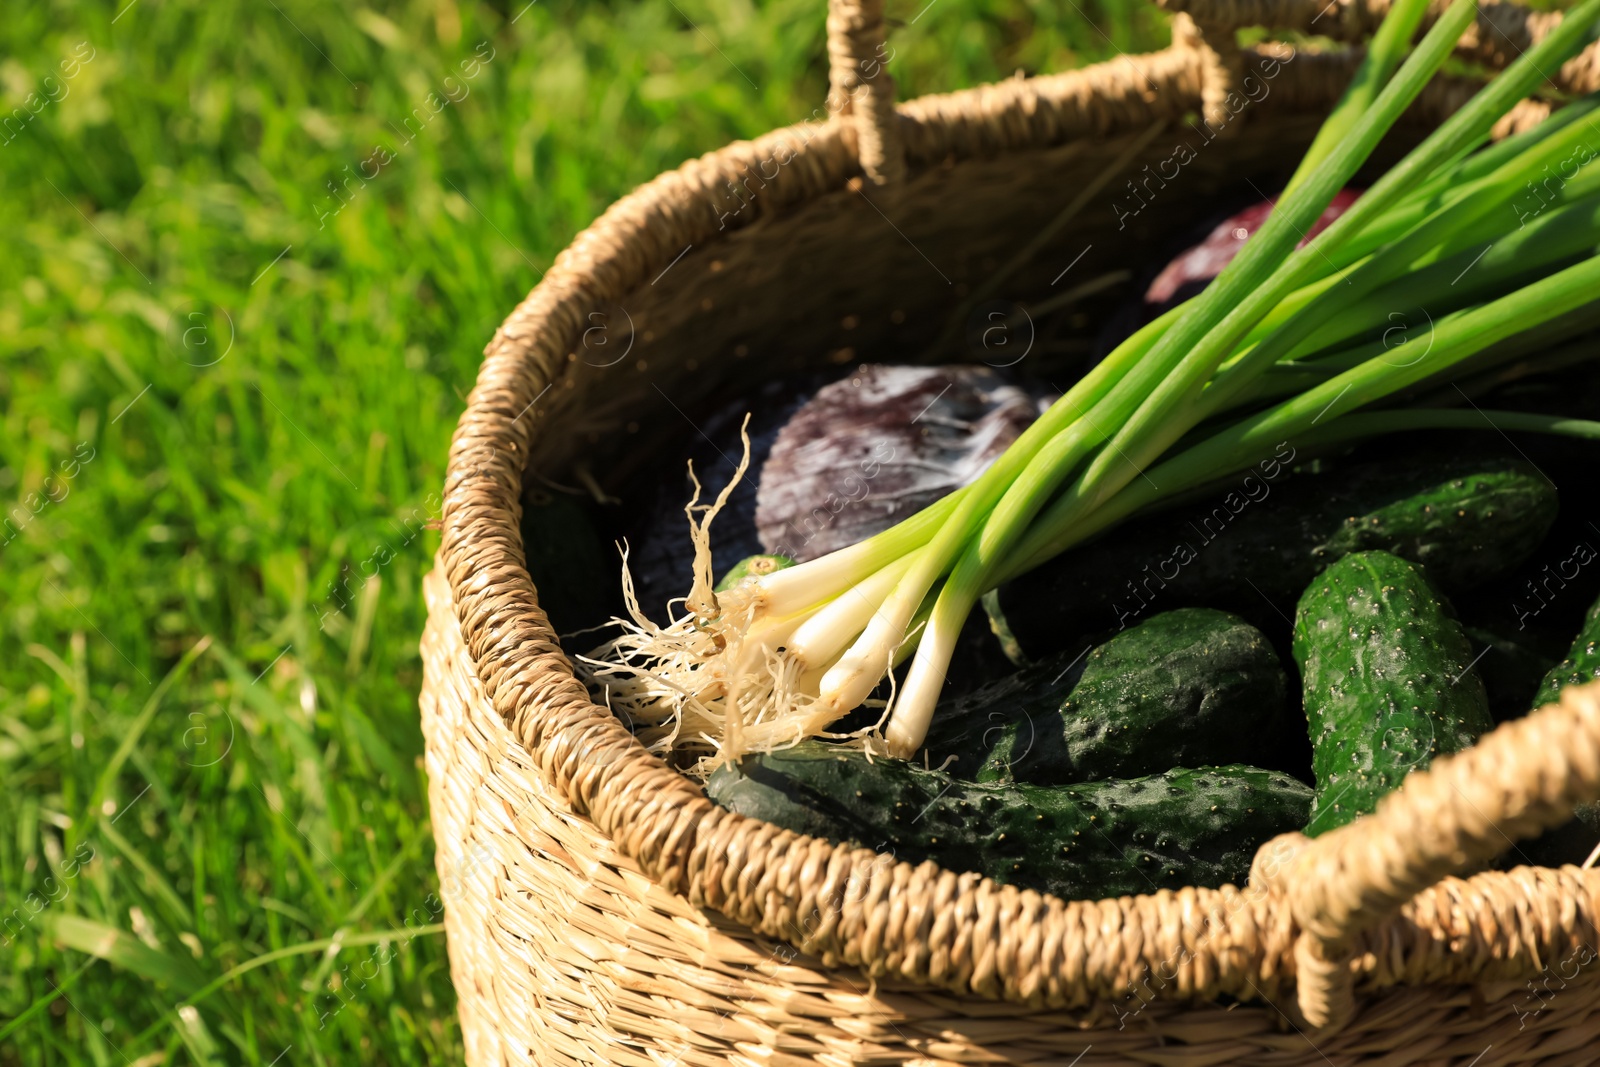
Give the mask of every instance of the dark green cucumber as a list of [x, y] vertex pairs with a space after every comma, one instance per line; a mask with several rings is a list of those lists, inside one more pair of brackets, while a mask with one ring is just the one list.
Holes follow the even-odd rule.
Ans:
[[715, 591], [720, 592], [730, 589], [748, 577], [769, 574], [795, 565], [795, 560], [787, 556], [775, 554], [757, 554], [742, 559], [730, 569], [715, 586]]
[[1285, 444], [1278, 457], [1237, 478], [1200, 503], [1132, 519], [1098, 541], [1067, 552], [984, 598], [993, 626], [1010, 641], [1015, 662], [1026, 662], [1081, 643], [1081, 637], [1123, 629], [1156, 612], [1198, 604], [1232, 611], [1265, 630], [1277, 626], [1309, 582], [1328, 564], [1355, 551], [1383, 550], [1426, 565], [1432, 579], [1448, 592], [1469, 588], [1516, 568], [1538, 545], [1556, 517], [1555, 489], [1529, 464], [1515, 457], [1448, 454], [1412, 449], [1367, 460], [1321, 461], [1317, 470], [1291, 467], [1295, 451]]
[[1426, 767], [1436, 755], [1464, 750], [1492, 726], [1483, 684], [1472, 669], [1472, 649], [1458, 621], [1416, 564], [1382, 551], [1350, 554], [1327, 569], [1305, 590], [1296, 612], [1292, 653], [1302, 672], [1303, 695], [1313, 749], [1317, 801], [1305, 832], [1313, 837], [1368, 812], [1412, 770]]
[[725, 808], [801, 833], [862, 845], [910, 862], [932, 860], [952, 869], [978, 872], [999, 881], [1072, 899], [1110, 897], [1192, 885], [1243, 884], [1256, 850], [1268, 838], [1303, 826], [1311, 805], [1311, 789], [1285, 774], [1239, 765], [1173, 771], [1149, 777], [1053, 787], [969, 783], [910, 762], [865, 755], [812, 740], [790, 749], [750, 756], [712, 773], [707, 794]]
[[1590, 609], [1565, 658], [1547, 673], [1535, 694], [1530, 706], [1535, 709], [1556, 701], [1561, 690], [1570, 685], [1582, 685], [1600, 678], [1600, 601], [1597, 601]]
[[1198, 766], [1233, 761], [1259, 761], [1282, 726], [1287, 679], [1276, 652], [1260, 632], [1235, 616], [1211, 609], [1189, 608], [1156, 615], [1091, 649], [1063, 652], [936, 708], [924, 747], [930, 763], [976, 781], [1012, 780], [1042, 785], [1151, 774], [1173, 766]]

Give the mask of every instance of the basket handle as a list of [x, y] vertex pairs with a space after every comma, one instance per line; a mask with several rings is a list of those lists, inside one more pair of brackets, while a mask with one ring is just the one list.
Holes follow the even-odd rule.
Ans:
[[[828, 113], [849, 123], [855, 135], [858, 159], [867, 180], [878, 187], [895, 186], [905, 178], [905, 157], [895, 104], [895, 86], [886, 66], [893, 53], [887, 47], [882, 0], [829, 0], [827, 23], [830, 82]], [[1210, 9], [1189, 13], [1182, 6], [1186, 0], [1160, 0], [1176, 12], [1173, 21], [1173, 47], [1193, 50], [1200, 55], [1202, 114], [1214, 130], [1223, 131], [1232, 113], [1226, 107], [1227, 97], [1243, 79], [1243, 55], [1236, 41], [1236, 28], [1223, 17], [1213, 19]]]
[[893, 185], [903, 180], [905, 169], [904, 154], [897, 123], [894, 82], [887, 69], [888, 58], [882, 0], [829, 0], [827, 27], [830, 77], [828, 113], [852, 125], [856, 138], [858, 159], [868, 181], [877, 186]]
[[1338, 1027], [1354, 1010], [1352, 952], [1357, 936], [1394, 915], [1406, 902], [1441, 879], [1494, 857], [1514, 842], [1565, 822], [1577, 805], [1600, 798], [1600, 682], [1563, 689], [1558, 702], [1498, 728], [1469, 750], [1436, 760], [1428, 771], [1410, 774], [1400, 790], [1382, 799], [1374, 813], [1304, 844], [1283, 870], [1281, 884], [1301, 932], [1295, 948], [1299, 1007], [1307, 1022], [1316, 1027]]
[[[1359, 39], [1372, 31], [1390, 6], [1390, 0], [1179, 0], [1155, 0], [1173, 15], [1173, 46], [1200, 54], [1202, 116], [1213, 129], [1223, 131], [1231, 114], [1225, 100], [1243, 80], [1243, 58], [1235, 32], [1246, 25], [1313, 31], [1347, 39]], [[847, 123], [855, 135], [857, 156], [867, 181], [878, 187], [895, 186], [905, 178], [905, 155], [895, 107], [895, 85], [886, 68], [892, 54], [887, 47], [882, 0], [829, 0], [827, 27], [830, 79], [828, 114]], [[1562, 20], [1561, 12], [1534, 12], [1514, 3], [1487, 3], [1462, 48], [1479, 60], [1498, 67], [1548, 34]], [[1580, 95], [1600, 87], [1600, 45], [1596, 43], [1554, 75], [1556, 85], [1563, 90]]]

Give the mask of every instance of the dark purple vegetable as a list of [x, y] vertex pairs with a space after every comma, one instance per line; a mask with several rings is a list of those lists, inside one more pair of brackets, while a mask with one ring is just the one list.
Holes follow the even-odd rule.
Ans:
[[[1261, 228], [1276, 203], [1265, 199], [1217, 220], [1209, 229], [1195, 229], [1175, 234], [1150, 251], [1147, 271], [1142, 274], [1142, 287], [1129, 294], [1102, 324], [1098, 342], [1101, 358], [1140, 328], [1184, 301], [1195, 297], [1231, 262], [1250, 236]], [[1360, 190], [1346, 189], [1337, 194], [1301, 245], [1323, 230], [1347, 210], [1360, 195]], [[1163, 260], [1166, 264], [1157, 272], [1151, 273]]]
[[[640, 605], [652, 617], [665, 622], [667, 601], [685, 594], [691, 580], [693, 555], [683, 508], [692, 490], [682, 459], [692, 459], [703, 486], [701, 500], [710, 499], [726, 485], [740, 454], [739, 425], [750, 412], [751, 467], [714, 524], [713, 571], [722, 576], [749, 556], [778, 554], [802, 561], [873, 535], [976, 477], [1048, 404], [1054, 396], [1027, 390], [986, 366], [921, 367], [866, 365], [827, 385], [815, 377], [776, 381], [699, 423], [685, 456], [666, 459], [650, 500], [628, 532], [631, 571]], [[948, 680], [952, 695], [1001, 676], [1010, 669], [981, 617], [965, 627]]]
[[923, 367], [864, 365], [847, 377], [824, 387], [783, 426], [761, 470], [755, 518], [763, 550], [804, 562], [875, 535], [976, 478], [1054, 399], [1014, 384], [991, 368], [974, 366]]
[[729, 480], [741, 455], [740, 425], [750, 413], [751, 466], [715, 522], [712, 569], [720, 576], [750, 555], [781, 554], [802, 562], [875, 534], [975, 478], [1048, 404], [1050, 398], [1029, 393], [991, 368], [960, 366], [938, 368], [866, 365], [831, 383], [816, 375], [777, 380], [694, 425], [685, 455], [664, 459], [660, 479], [636, 521], [624, 531], [630, 546], [630, 566], [640, 604], [649, 615], [664, 620], [666, 602], [687, 592], [692, 576], [693, 550], [683, 509], [693, 489], [683, 461], [691, 460], [702, 485], [701, 501], [713, 499]]
[[[1204, 240], [1175, 257], [1156, 277], [1147, 288], [1144, 298], [1146, 305], [1162, 311], [1177, 299], [1185, 299], [1196, 294], [1231, 261], [1248, 238], [1265, 223], [1275, 204], [1276, 200], [1266, 200], [1240, 211], [1219, 223]], [[1338, 193], [1301, 242], [1302, 246], [1343, 214], [1360, 196], [1360, 190], [1346, 189]]]

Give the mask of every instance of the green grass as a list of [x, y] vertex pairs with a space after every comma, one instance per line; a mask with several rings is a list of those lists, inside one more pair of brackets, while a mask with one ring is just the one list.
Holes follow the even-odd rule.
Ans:
[[[451, 1063], [462, 1054], [440, 922], [417, 710], [422, 591], [449, 437], [491, 331], [573, 234], [630, 187], [701, 152], [809, 115], [824, 97], [823, 0], [537, 3], [526, 8], [420, 0], [378, 12], [290, 0], [208, 5], [189, 0], [120, 0], [116, 5], [10, 4], [0, 25], [0, 116], [58, 96], [0, 134], [0, 352], [0, 505], [22, 519], [0, 537], [0, 1064]], [[1161, 17], [1144, 5], [1003, 0], [893, 1], [895, 71], [904, 97], [1027, 71], [1060, 69], [1165, 42]], [[452, 100], [426, 122], [406, 120], [433, 92]], [[347, 180], [346, 205], [334, 213], [328, 185]]]

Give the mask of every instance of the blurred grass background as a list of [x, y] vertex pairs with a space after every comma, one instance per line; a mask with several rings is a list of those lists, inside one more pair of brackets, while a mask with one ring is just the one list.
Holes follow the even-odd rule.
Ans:
[[[0, 1064], [423, 1063], [459, 1061], [417, 721], [422, 593], [449, 436], [493, 328], [578, 230], [632, 186], [701, 152], [808, 116], [824, 99], [823, 0], [479, 3], [415, 0], [378, 9], [277, 0], [218, 5], [186, 0], [83, 3], [8, 3], [0, 51], [0, 352], [0, 780]], [[1164, 18], [1137, 0], [890, 0], [894, 72], [904, 97], [1011, 75], [1059, 70], [1166, 43]]]

